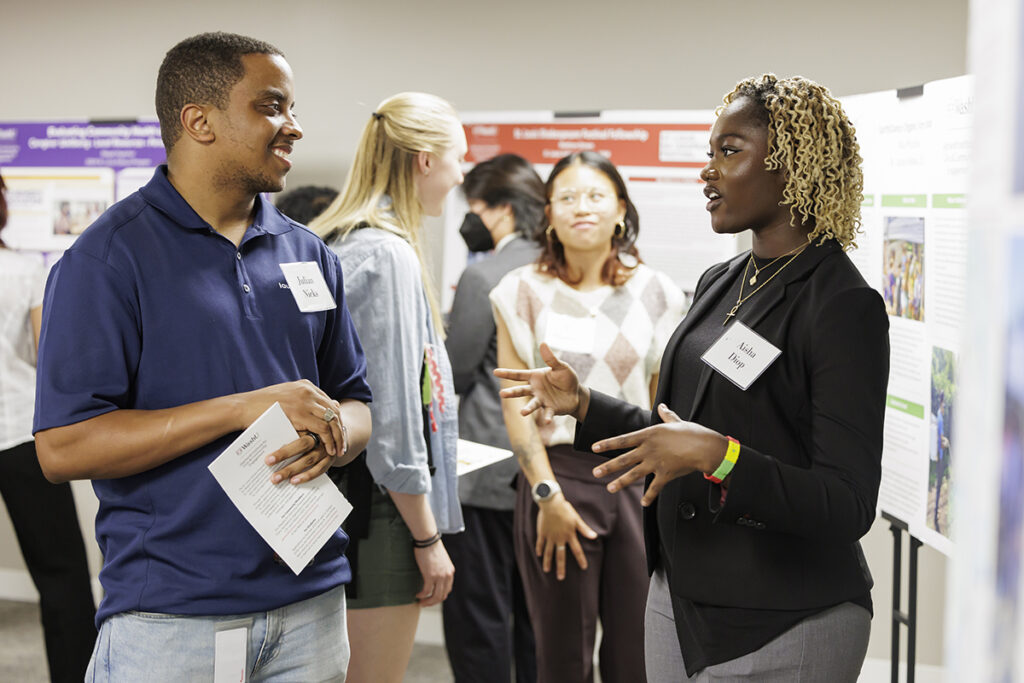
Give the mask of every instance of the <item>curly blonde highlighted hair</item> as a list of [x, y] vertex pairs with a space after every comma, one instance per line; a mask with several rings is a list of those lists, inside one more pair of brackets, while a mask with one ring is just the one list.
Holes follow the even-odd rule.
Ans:
[[845, 249], [856, 248], [855, 238], [861, 227], [860, 209], [863, 198], [862, 160], [854, 128], [840, 104], [825, 87], [802, 77], [778, 78], [771, 73], [741, 81], [723, 100], [724, 106], [743, 96], [755, 103], [768, 129], [769, 153], [765, 160], [767, 170], [782, 170], [786, 176], [782, 205], [788, 205], [795, 225], [812, 226], [807, 240], [835, 238]]

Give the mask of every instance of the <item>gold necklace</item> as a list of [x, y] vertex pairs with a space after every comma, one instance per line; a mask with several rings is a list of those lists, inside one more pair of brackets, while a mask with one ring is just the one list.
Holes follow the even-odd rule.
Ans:
[[[741, 305], [765, 286], [797, 257], [799, 256], [808, 245], [804, 244], [776, 271], [769, 276], [768, 279], [744, 297], [743, 294], [744, 283], [741, 279], [741, 284], [739, 293], [736, 304], [732, 308], [726, 316], [723, 326], [725, 326], [736, 314]], [[743, 277], [746, 278], [750, 266], [753, 261], [753, 254], [752, 252], [745, 267]]]
[[[777, 257], [770, 262], [759, 268], [753, 258], [751, 258], [751, 264], [754, 268], [755, 272], [753, 276], [749, 280], [749, 284], [752, 286], [756, 284], [757, 278], [761, 271], [767, 269], [786, 256], [793, 254], [796, 250], [802, 250], [807, 244], [802, 245], [799, 245], [793, 249]], [[751, 251], [751, 257], [753, 256]], [[746, 270], [744, 276], [745, 278]]]

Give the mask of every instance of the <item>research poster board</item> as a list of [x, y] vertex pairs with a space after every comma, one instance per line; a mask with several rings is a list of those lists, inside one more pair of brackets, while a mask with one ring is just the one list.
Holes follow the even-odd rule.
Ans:
[[[646, 265], [668, 274], [683, 290], [692, 293], [698, 278], [705, 269], [737, 253], [736, 237], [712, 233], [699, 174], [707, 160], [708, 138], [714, 116], [712, 111], [607, 111], [591, 116], [561, 116], [549, 111], [467, 112], [462, 115], [469, 145], [465, 169], [501, 153], [516, 153], [531, 162], [544, 181], [557, 161], [572, 152], [588, 150], [606, 155], [617, 167], [641, 218], [637, 247]], [[442, 291], [442, 308], [449, 308], [456, 283], [467, 262], [467, 251], [457, 232], [467, 208], [461, 193], [455, 192], [448, 198]]]
[[155, 121], [122, 122], [57, 121], [51, 122], [0, 122], [0, 170], [7, 186], [8, 224], [4, 231], [4, 240], [13, 249], [58, 253], [69, 247], [83, 230], [113, 203], [129, 195], [148, 181], [155, 167], [165, 160], [165, 151], [160, 137], [159, 124]]
[[[951, 524], [957, 510], [951, 494], [958, 470], [954, 438], [961, 421], [958, 383], [962, 322], [965, 311], [968, 177], [972, 116], [972, 78], [962, 77], [928, 83], [910, 95], [887, 91], [840, 98], [856, 127], [864, 164], [865, 181], [861, 236], [850, 256], [869, 284], [881, 293], [889, 313], [891, 356], [879, 509], [907, 523], [910, 533], [948, 555], [953, 551]], [[642, 220], [638, 247], [647, 264], [664, 271], [689, 293], [706, 267], [734, 256], [739, 248], [735, 237], [714, 235], [706, 210], [699, 174], [705, 163], [713, 111], [604, 112], [594, 117], [565, 118], [550, 112], [476, 112], [463, 115], [468, 144], [467, 167], [501, 153], [514, 152], [529, 159], [544, 179], [556, 160], [576, 150], [587, 149], [607, 154], [621, 171]], [[449, 199], [445, 265], [443, 306], [449, 307], [454, 286], [467, 261], [466, 250], [456, 231], [467, 208], [458, 192]]]
[[910, 533], [949, 556], [953, 550], [952, 522], [958, 510], [952, 492], [960, 468], [954, 436], [963, 423], [960, 411], [959, 371], [966, 292], [967, 258], [967, 200], [973, 113], [973, 80], [967, 76], [928, 83], [905, 94], [889, 91], [841, 98], [856, 128], [864, 164], [863, 233], [850, 255], [868, 282], [881, 292], [890, 321], [890, 373], [886, 408], [882, 482], [879, 494], [879, 509], [907, 523]]

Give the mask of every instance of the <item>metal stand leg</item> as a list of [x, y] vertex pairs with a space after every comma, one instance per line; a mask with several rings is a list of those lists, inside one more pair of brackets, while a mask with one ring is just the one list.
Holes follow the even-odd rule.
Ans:
[[[890, 521], [890, 529], [893, 535], [893, 579], [892, 602], [891, 671], [891, 683], [899, 683], [900, 641], [900, 628], [905, 625], [907, 629], [907, 683], [914, 683], [915, 675], [917, 618], [918, 552], [923, 542], [910, 535], [905, 523], [883, 513], [883, 517]], [[902, 533], [908, 531], [909, 546], [908, 607], [906, 613], [901, 610], [902, 546]]]

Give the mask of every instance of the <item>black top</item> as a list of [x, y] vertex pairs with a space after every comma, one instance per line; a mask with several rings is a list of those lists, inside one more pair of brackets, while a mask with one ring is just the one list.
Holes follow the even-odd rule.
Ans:
[[[737, 658], [757, 650], [804, 619], [827, 609], [823, 607], [796, 610], [726, 607], [699, 603], [678, 596], [672, 603], [683, 660], [689, 677], [709, 666]], [[761, 284], [761, 289], [744, 301], [739, 310], [757, 307], [760, 295], [766, 295], [769, 288], [785, 286], [767, 279], [787, 263], [788, 257], [775, 261], [754, 257], [754, 263], [760, 269], [755, 284], [750, 286], [749, 279], [756, 272], [752, 266], [739, 271], [720, 298], [695, 321], [678, 343], [673, 364], [671, 387], [696, 387], [704, 363], [700, 357], [733, 324], [723, 325], [727, 315], [740, 298], [740, 286], [743, 282], [743, 295], [747, 296]], [[676, 534], [677, 509], [682, 504], [680, 488], [667, 487], [657, 501], [660, 553], [666, 572], [670, 572], [669, 559], [671, 555], [665, 548], [671, 548]], [[677, 414], [688, 415], [692, 409], [694, 394], [693, 390], [674, 393], [667, 397]], [[722, 385], [710, 383], [704, 399], [713, 402], [723, 399], [719, 395]], [[708, 482], [709, 500], [713, 501], [721, 495], [721, 488]], [[871, 610], [870, 593], [853, 602]], [[704, 477], [698, 473], [690, 476], [698, 480]]]
[[[881, 471], [882, 438], [888, 368], [888, 320], [881, 297], [866, 282], [836, 241], [812, 244], [739, 308], [736, 318], [779, 349], [782, 354], [744, 391], [697, 359], [704, 349], [679, 350], [699, 327], [705, 349], [735, 302], [748, 254], [709, 268], [697, 284], [693, 305], [665, 347], [655, 405], [665, 402], [682, 418], [738, 439], [741, 448], [724, 503], [720, 503], [720, 490], [698, 473], [669, 481], [659, 495], [659, 504], [643, 510], [648, 571], [660, 564], [666, 568], [681, 651], [689, 651], [703, 643], [717, 649], [722, 640], [744, 640], [742, 651], [714, 651], [715, 659], [738, 656], [753, 650], [799, 619], [850, 600], [867, 607], [872, 583], [858, 542], [874, 522]], [[587, 417], [578, 427], [574, 448], [589, 451], [595, 441], [660, 423], [658, 412], [641, 409], [592, 390]], [[700, 666], [699, 655], [688, 656], [688, 669]], [[758, 284], [771, 273], [761, 271]]]

